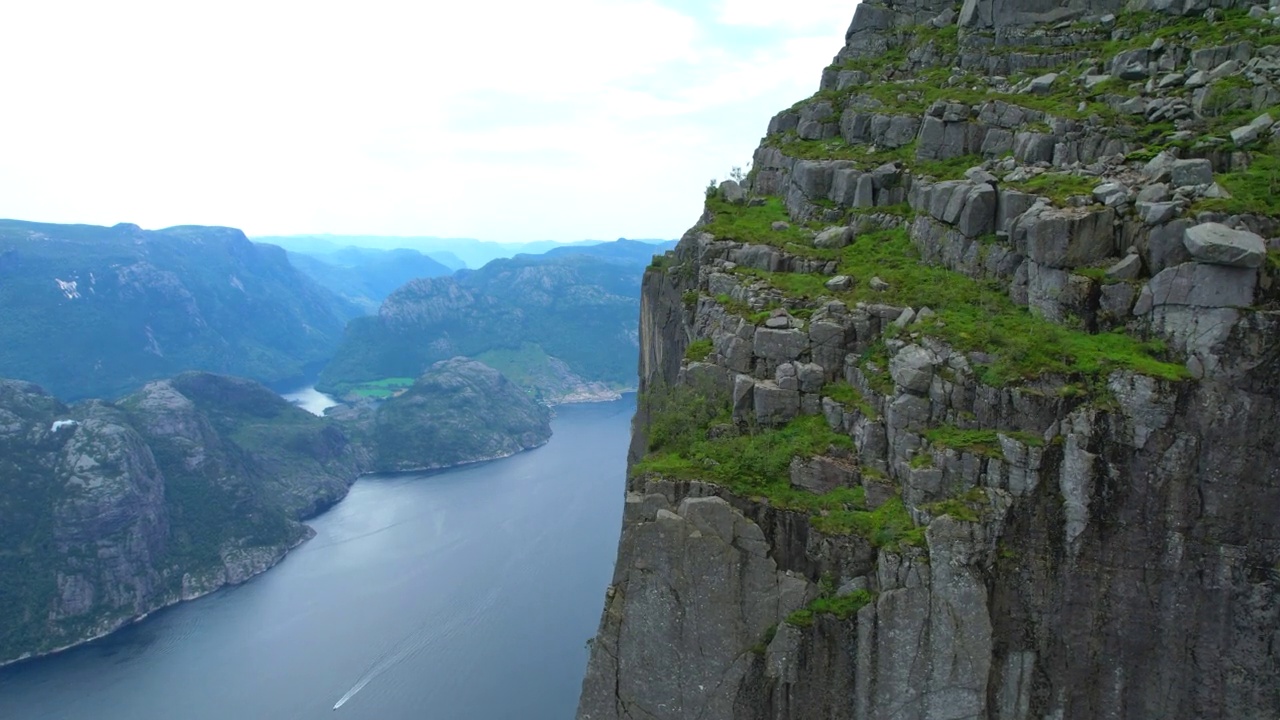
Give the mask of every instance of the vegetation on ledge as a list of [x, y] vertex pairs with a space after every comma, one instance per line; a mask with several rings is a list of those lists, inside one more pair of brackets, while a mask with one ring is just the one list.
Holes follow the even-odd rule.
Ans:
[[[881, 303], [933, 309], [937, 315], [912, 327], [943, 340], [960, 350], [981, 352], [991, 357], [991, 362], [975, 369], [983, 383], [1000, 386], [1048, 374], [1077, 375], [1091, 379], [1102, 378], [1113, 370], [1126, 369], [1166, 380], [1180, 380], [1188, 375], [1184, 366], [1164, 360], [1165, 346], [1161, 341], [1143, 341], [1120, 331], [1095, 334], [1051, 322], [1014, 303], [997, 283], [977, 281], [966, 275], [922, 262], [903, 228], [859, 235], [852, 244], [840, 251], [838, 272], [857, 280], [851, 290], [835, 293], [826, 287], [827, 276], [818, 274], [774, 273], [740, 267], [737, 272], [764, 280], [789, 296], [811, 299], [834, 296], [852, 306], [858, 302]], [[871, 290], [870, 278], [879, 277], [889, 285], [885, 291]]]
[[998, 436], [1003, 435], [1029, 446], [1038, 447], [1044, 444], [1043, 438], [1027, 432], [972, 429], [963, 429], [950, 425], [945, 425], [927, 430], [922, 434], [931, 444], [986, 456], [998, 458], [1003, 456], [1000, 446]]
[[874, 510], [867, 510], [863, 487], [840, 487], [821, 495], [790, 485], [790, 468], [793, 457], [807, 458], [837, 450], [853, 451], [850, 437], [832, 431], [821, 416], [803, 416], [780, 428], [738, 428], [730, 419], [728, 398], [716, 389], [682, 386], [653, 387], [639, 398], [641, 417], [647, 418], [648, 454], [631, 468], [634, 475], [653, 473], [672, 479], [707, 481], [724, 486], [740, 496], [762, 498], [779, 508], [810, 513], [814, 528], [829, 534], [865, 536], [876, 547], [920, 546], [924, 543], [923, 528], [916, 528], [900, 498], [893, 498]]
[[837, 596], [825, 595], [818, 597], [805, 608], [793, 612], [786, 618], [786, 623], [796, 627], [803, 628], [811, 627], [818, 615], [830, 615], [840, 620], [844, 620], [854, 617], [858, 611], [875, 601], [875, 595], [867, 590], [858, 590], [846, 594]]

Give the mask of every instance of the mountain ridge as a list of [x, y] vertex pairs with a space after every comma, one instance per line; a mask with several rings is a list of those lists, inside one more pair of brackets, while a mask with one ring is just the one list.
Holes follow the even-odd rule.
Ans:
[[128, 223], [110, 228], [0, 220], [0, 300], [9, 311], [0, 322], [0, 374], [34, 381], [67, 399], [125, 394], [150, 380], [191, 369], [232, 372], [271, 382], [302, 378], [307, 366], [325, 360], [338, 343], [346, 317], [357, 312], [295, 270], [280, 248], [255, 244], [234, 228], [181, 226], [148, 232]]

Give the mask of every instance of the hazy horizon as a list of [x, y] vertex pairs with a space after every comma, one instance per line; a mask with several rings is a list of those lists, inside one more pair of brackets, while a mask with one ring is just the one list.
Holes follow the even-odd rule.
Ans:
[[536, 5], [508, 0], [442, 7], [376, 1], [355, 8], [290, 0], [266, 4], [237, 0], [206, 7], [134, 0], [109, 4], [56, 0], [13, 4], [0, 12], [9, 33], [0, 60], [23, 71], [0, 76], [0, 88], [25, 107], [0, 118], [0, 215], [41, 222], [107, 225], [128, 222], [152, 229], [183, 224], [238, 227], [253, 237], [315, 234], [463, 238], [507, 244], [555, 238], [677, 237], [698, 219], [705, 183], [747, 163], [774, 112], [816, 91], [821, 71], [841, 44], [856, 1], [802, 0], [784, 5], [756, 0], [563, 0]]

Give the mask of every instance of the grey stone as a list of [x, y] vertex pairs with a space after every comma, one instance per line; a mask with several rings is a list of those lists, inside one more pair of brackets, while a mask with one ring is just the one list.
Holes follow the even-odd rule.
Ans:
[[754, 394], [755, 380], [750, 376], [743, 374], [739, 374], [734, 377], [733, 394], [733, 416], [737, 419], [746, 419], [754, 409]]
[[833, 277], [823, 284], [826, 288], [835, 292], [844, 292], [849, 290], [855, 285], [852, 277], [845, 275], [838, 275]]
[[1028, 91], [1035, 94], [1046, 94], [1050, 92], [1053, 84], [1058, 78], [1058, 73], [1048, 73], [1032, 79], [1028, 87]]
[[865, 208], [873, 207], [875, 203], [874, 198], [874, 178], [869, 174], [863, 174], [857, 180], [853, 204], [854, 207]]
[[1239, 127], [1230, 131], [1230, 138], [1235, 145], [1240, 146], [1250, 144], [1258, 139], [1260, 132], [1259, 128], [1251, 124]]
[[[633, 494], [628, 496], [614, 579], [606, 598], [600, 629], [583, 684], [579, 717], [601, 720], [635, 716], [671, 720], [683, 717], [732, 717], [734, 693], [710, 691], [721, 686], [735, 687], [748, 676], [749, 663], [743, 661], [744, 649], [760, 641], [766, 630], [806, 603], [806, 581], [778, 567], [762, 529], [721, 497], [686, 497], [655, 512], [652, 520], [643, 517]], [[625, 716], [608, 710], [620, 705], [629, 708]], [[785, 640], [785, 627], [777, 633]]]
[[742, 204], [745, 200], [745, 193], [738, 182], [731, 180], [725, 180], [719, 186], [719, 194], [721, 198], [727, 202], [734, 204]]
[[849, 463], [828, 457], [820, 456], [809, 458], [794, 457], [789, 470], [791, 485], [819, 494], [823, 494], [840, 487], [852, 487], [856, 482], [857, 475]]
[[1084, 85], [1086, 90], [1092, 90], [1103, 83], [1112, 79], [1112, 75], [1099, 75], [1089, 74], [1084, 77]]
[[1189, 159], [1187, 160], [1177, 160], [1173, 162], [1170, 168], [1171, 183], [1173, 187], [1182, 187], [1208, 185], [1214, 182], [1212, 165], [1208, 159]]
[[1113, 318], [1121, 319], [1129, 317], [1137, 292], [1133, 285], [1126, 283], [1115, 283], [1104, 285], [1101, 289], [1099, 300], [1099, 308]]
[[1269, 114], [1264, 114], [1259, 116], [1245, 126], [1239, 127], [1231, 131], [1230, 135], [1233, 143], [1237, 145], [1245, 145], [1255, 141], [1265, 132], [1270, 129], [1274, 121]]
[[1132, 254], [1127, 256], [1107, 269], [1106, 272], [1107, 277], [1120, 280], [1129, 280], [1138, 278], [1141, 274], [1142, 268], [1142, 264], [1140, 256], [1136, 254]]
[[940, 13], [929, 21], [929, 25], [936, 29], [941, 29], [949, 26], [955, 23], [957, 16], [956, 12], [952, 7], [947, 7]]
[[1228, 199], [1232, 197], [1230, 193], [1218, 183], [1214, 182], [1205, 188], [1202, 194], [1203, 197], [1208, 198], [1217, 198]]
[[986, 184], [994, 186], [998, 184], [998, 179], [995, 175], [980, 167], [972, 167], [965, 171], [965, 178], [971, 182], [977, 184]]
[[1151, 226], [1161, 225], [1173, 219], [1179, 213], [1180, 205], [1176, 202], [1138, 202], [1135, 207], [1139, 216], [1146, 225]]
[[902, 313], [891, 323], [896, 327], [901, 328], [911, 324], [915, 317], [915, 311], [910, 307], [903, 309]]
[[1155, 274], [1167, 268], [1190, 261], [1191, 257], [1185, 246], [1184, 233], [1191, 223], [1185, 219], [1176, 219], [1164, 225], [1150, 229], [1144, 251], [1144, 260], [1149, 272]]
[[995, 231], [998, 197], [996, 189], [988, 184], [971, 185], [963, 197], [963, 205], [954, 225], [964, 235], [971, 238], [984, 236]]
[[1144, 166], [1143, 170], [1143, 174], [1149, 181], [1156, 182], [1163, 182], [1169, 180], [1173, 169], [1174, 164], [1178, 162], [1178, 158], [1168, 151], [1161, 151]]
[[1144, 187], [1139, 192], [1136, 199], [1139, 202], [1155, 203], [1169, 200], [1171, 196], [1168, 185], [1161, 183], [1154, 183]]
[[854, 234], [853, 228], [847, 227], [833, 227], [822, 231], [815, 237], [814, 242], [815, 247], [824, 248], [840, 248], [847, 245], [852, 241]]
[[1234, 230], [1224, 225], [1210, 222], [1188, 228], [1184, 235], [1184, 243], [1192, 258], [1198, 262], [1247, 268], [1261, 267], [1266, 258], [1266, 245], [1261, 237], [1251, 232]]
[[1149, 51], [1145, 49], [1138, 49], [1120, 53], [1112, 60], [1111, 72], [1113, 76], [1122, 80], [1130, 81], [1146, 79], [1149, 73], [1148, 68]]
[[912, 393], [920, 395], [927, 393], [934, 375], [934, 368], [938, 361], [937, 356], [932, 352], [918, 345], [912, 344], [901, 349], [890, 360], [889, 372], [895, 383]]
[[1210, 83], [1239, 73], [1241, 69], [1240, 63], [1235, 60], [1229, 60], [1214, 68], [1209, 73]]
[[823, 366], [813, 363], [796, 363], [794, 365], [797, 378], [800, 384], [800, 390], [805, 393], [817, 393], [821, 391], [825, 383], [825, 374]]
[[1110, 209], [1091, 211], [1075, 208], [1064, 209], [1040, 206], [1038, 210], [1033, 208], [1018, 219], [1017, 228], [1020, 233], [1025, 233], [1026, 254], [1039, 263], [1050, 267], [1065, 268], [1085, 266], [1114, 255], [1114, 211]]
[[808, 348], [808, 338], [804, 333], [796, 329], [781, 330], [777, 329], [762, 328], [756, 331], [754, 337], [754, 353], [757, 357], [782, 362], [794, 360], [800, 357]]
[[1257, 277], [1257, 270], [1192, 262], [1165, 269], [1152, 278], [1142, 290], [1133, 311], [1135, 315], [1144, 315], [1156, 308], [1169, 305], [1208, 308], [1246, 307], [1252, 305]]
[[771, 225], [771, 229], [775, 231], [783, 231], [788, 229], [791, 227], [790, 223], [783, 221], [774, 221]]
[[1108, 182], [1095, 187], [1092, 192], [1094, 199], [1108, 206], [1113, 207], [1122, 204], [1128, 200], [1128, 188], [1122, 184], [1117, 182]]
[[788, 390], [780, 387], [777, 383], [766, 381], [756, 382], [754, 389], [754, 407], [756, 419], [761, 425], [772, 426], [783, 425], [798, 416], [800, 408], [800, 393], [796, 390]]

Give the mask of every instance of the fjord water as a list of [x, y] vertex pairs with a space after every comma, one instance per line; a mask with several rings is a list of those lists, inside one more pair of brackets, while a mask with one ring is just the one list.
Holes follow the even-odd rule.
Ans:
[[330, 396], [317, 391], [312, 385], [280, 393], [283, 398], [309, 412], [316, 415], [323, 416], [325, 410], [338, 404], [336, 400]]
[[558, 408], [552, 440], [544, 447], [506, 459], [437, 473], [366, 477], [358, 481], [344, 501], [309, 523], [318, 533], [275, 568], [241, 586], [170, 608], [98, 642], [60, 654], [0, 669], [0, 718], [68, 720], [378, 719], [554, 720], [573, 717], [587, 655], [586, 642], [595, 632], [619, 534], [629, 424], [635, 396], [616, 402]]

